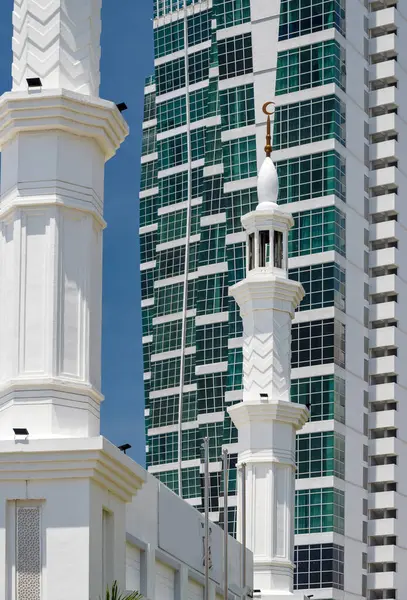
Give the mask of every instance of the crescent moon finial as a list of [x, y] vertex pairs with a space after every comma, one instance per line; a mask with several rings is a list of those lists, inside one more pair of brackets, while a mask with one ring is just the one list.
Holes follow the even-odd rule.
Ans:
[[262, 108], [263, 113], [269, 116], [273, 115], [274, 113], [274, 109], [270, 112], [268, 111], [268, 107], [271, 105], [273, 105], [274, 107], [275, 103], [270, 101], [264, 104]]
[[263, 105], [262, 109], [264, 114], [267, 115], [267, 128], [266, 141], [265, 152], [267, 157], [271, 156], [272, 149], [271, 140], [271, 125], [270, 116], [274, 114], [274, 109], [271, 111], [268, 110], [268, 107], [272, 105], [274, 106], [276, 104], [270, 100]]

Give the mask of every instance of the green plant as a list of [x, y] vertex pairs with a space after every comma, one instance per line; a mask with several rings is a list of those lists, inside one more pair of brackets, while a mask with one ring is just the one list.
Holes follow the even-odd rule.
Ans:
[[111, 588], [107, 588], [105, 596], [103, 600], [142, 600], [143, 596], [138, 592], [122, 593], [119, 591], [117, 581], [115, 581]]

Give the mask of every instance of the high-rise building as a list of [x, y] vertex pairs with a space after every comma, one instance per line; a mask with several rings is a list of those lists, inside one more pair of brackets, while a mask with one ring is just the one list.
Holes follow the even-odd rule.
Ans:
[[407, 377], [400, 369], [407, 357], [407, 322], [401, 307], [406, 295], [407, 272], [399, 260], [407, 222], [403, 201], [406, 116], [400, 102], [407, 80], [404, 48], [407, 9], [403, 0], [154, 0], [155, 75], [146, 82], [140, 209], [141, 268], [148, 469], [193, 505], [201, 508], [201, 439], [209, 435], [211, 443], [211, 515], [214, 521], [224, 522], [220, 452], [225, 445], [232, 454], [228, 525], [233, 534], [236, 526], [236, 478], [237, 434], [226, 409], [242, 399], [242, 326], [236, 304], [227, 290], [245, 274], [245, 237], [239, 218], [257, 205], [256, 175], [263, 158], [265, 116], [261, 106], [274, 100], [273, 155], [280, 181], [279, 205], [289, 204], [295, 223], [288, 241], [289, 275], [303, 283], [306, 294], [293, 323], [291, 401], [311, 404], [311, 420], [297, 436], [297, 463], [295, 531], [296, 557], [295, 586], [321, 600], [402, 598], [407, 591], [407, 576], [401, 571], [407, 544], [402, 524], [407, 520], [407, 484], [401, 476], [406, 463], [404, 420]]

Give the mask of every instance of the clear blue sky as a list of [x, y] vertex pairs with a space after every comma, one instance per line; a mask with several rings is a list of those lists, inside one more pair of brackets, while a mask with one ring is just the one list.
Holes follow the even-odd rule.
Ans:
[[[141, 143], [141, 125], [143, 105], [143, 85], [145, 76], [151, 73], [153, 65], [152, 30], [152, 0], [103, 0], [102, 62], [101, 66], [102, 76], [101, 96], [116, 102], [125, 101], [130, 109], [125, 114], [131, 129], [131, 134], [115, 158], [107, 164], [105, 194], [105, 215], [108, 225], [104, 239], [103, 328], [102, 390], [105, 396], [105, 401], [102, 407], [102, 433], [116, 444], [130, 442], [133, 447], [129, 454], [139, 462], [144, 465], [144, 430], [141, 331], [139, 281], [138, 210], [139, 166]], [[11, 56], [12, 14], [13, 0], [0, 0], [0, 95], [11, 88]]]

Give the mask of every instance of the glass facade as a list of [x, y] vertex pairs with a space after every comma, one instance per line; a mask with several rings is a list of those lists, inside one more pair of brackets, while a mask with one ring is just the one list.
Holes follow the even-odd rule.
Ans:
[[[242, 398], [242, 323], [237, 305], [229, 295], [229, 287], [245, 277], [245, 245], [241, 237], [241, 217], [257, 206], [256, 178], [260, 148], [256, 142], [255, 111], [255, 95], [250, 0], [187, 0], [188, 16], [183, 18], [184, 0], [154, 0], [155, 74], [146, 81], [144, 112], [140, 198], [140, 228], [144, 367], [148, 467], [165, 484], [202, 510], [203, 481], [200, 472], [202, 438], [209, 435], [211, 468], [210, 495], [211, 518], [236, 535], [236, 507], [232, 501], [226, 516], [222, 507], [223, 483], [219, 465], [223, 446], [227, 445], [230, 453], [230, 496], [236, 496], [237, 432], [226, 409]], [[289, 236], [290, 277], [301, 282], [307, 294], [297, 311], [306, 319], [293, 325], [292, 365], [296, 370], [291, 389], [291, 401], [311, 405], [311, 422], [325, 422], [323, 432], [297, 436], [298, 479], [333, 476], [343, 479], [345, 439], [334, 430], [334, 422], [345, 423], [345, 384], [341, 370], [346, 365], [344, 320], [346, 283], [346, 108], [342, 99], [346, 86], [346, 56], [339, 37], [303, 43], [301, 36], [332, 28], [345, 35], [345, 16], [342, 0], [281, 0], [279, 41], [298, 38], [298, 47], [278, 50], [275, 95], [280, 96], [274, 119], [273, 150], [289, 150], [288, 157], [277, 161], [280, 187], [279, 204], [293, 203], [295, 225]], [[296, 534], [343, 533], [344, 493], [331, 486], [298, 490], [296, 500]], [[343, 557], [335, 545], [318, 545], [297, 547], [296, 588], [339, 587], [343, 581]], [[311, 311], [332, 308], [336, 316], [316, 316]], [[303, 91], [312, 88], [312, 98], [304, 100]], [[325, 84], [335, 84], [327, 96]], [[179, 414], [184, 424], [180, 440]], [[182, 477], [179, 481], [178, 466], [182, 460]], [[235, 25], [244, 25], [237, 35]]]

